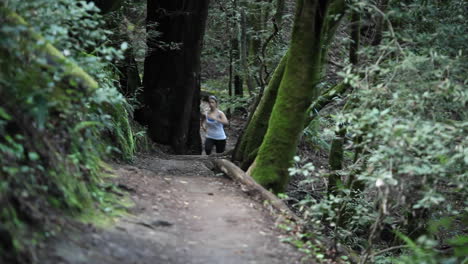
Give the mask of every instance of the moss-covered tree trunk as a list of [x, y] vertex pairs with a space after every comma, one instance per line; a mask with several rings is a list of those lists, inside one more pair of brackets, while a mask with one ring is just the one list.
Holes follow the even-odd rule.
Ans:
[[[147, 126], [150, 137], [155, 141], [164, 144], [171, 145], [176, 154], [201, 154], [201, 140], [199, 131], [200, 113], [199, 106], [200, 98], [200, 59], [201, 49], [208, 9], [209, 0], [192, 1], [188, 0], [148, 0], [147, 13], [147, 24], [157, 23], [157, 29], [161, 34], [156, 40], [151, 33], [148, 42], [149, 51], [145, 60], [145, 69], [143, 81], [144, 86], [142, 103], [144, 107], [135, 113], [137, 120]], [[161, 41], [166, 44], [176, 44], [180, 47], [176, 49], [160, 45]]]
[[[241, 163], [241, 168], [245, 170], [250, 166], [253, 161], [248, 156], [252, 156], [254, 152], [258, 150], [262, 142], [268, 126], [268, 123], [272, 109], [276, 99], [278, 91], [285, 69], [287, 58], [287, 53], [282, 59], [276, 69], [255, 111], [251, 117], [241, 138], [240, 138], [233, 155], [233, 159]], [[254, 154], [253, 158], [255, 158]]]
[[278, 193], [283, 191], [288, 181], [288, 169], [291, 165], [291, 161], [295, 153], [297, 144], [303, 128], [307, 110], [313, 99], [317, 97], [318, 93], [316, 86], [320, 79], [323, 64], [322, 57], [322, 50], [328, 35], [327, 16], [328, 7], [331, 1], [298, 0], [292, 35], [292, 38], [284, 75], [279, 88], [278, 96], [273, 108], [265, 138], [260, 147], [251, 172], [253, 178], [263, 186]]
[[[286, 54], [280, 62], [271, 79], [265, 92], [261, 98], [259, 105], [252, 116], [250, 117], [245, 130], [236, 147], [233, 156], [233, 160], [241, 163], [241, 168], [245, 170], [251, 165], [257, 154], [259, 148], [263, 140], [268, 126], [268, 122], [270, 118], [271, 112], [277, 96], [279, 86], [283, 77], [287, 59]], [[326, 20], [326, 40], [325, 45], [329, 44], [344, 12], [344, 1], [337, 1], [332, 3], [329, 9], [330, 15]], [[338, 85], [335, 89], [331, 89], [323, 95], [326, 99], [333, 97], [333, 94], [342, 92], [343, 85]], [[281, 12], [282, 8], [279, 6], [277, 12]], [[323, 49], [321, 57], [327, 50]], [[278, 3], [278, 5], [284, 5], [284, 1], [283, 3]], [[321, 99], [320, 103], [325, 100]], [[328, 18], [333, 16], [333, 19]]]
[[329, 163], [331, 172], [328, 176], [328, 193], [335, 195], [338, 193], [338, 189], [341, 181], [340, 173], [339, 175], [336, 171], [343, 169], [342, 168], [344, 151], [343, 147], [345, 143], [345, 135], [346, 131], [345, 128], [341, 128], [338, 132], [335, 133], [335, 137], [332, 141], [330, 149], [329, 158]]

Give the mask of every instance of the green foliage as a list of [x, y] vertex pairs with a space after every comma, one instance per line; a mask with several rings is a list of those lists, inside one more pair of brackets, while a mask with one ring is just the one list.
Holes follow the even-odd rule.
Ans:
[[303, 133], [303, 137], [306, 142], [312, 147], [316, 149], [321, 149], [329, 151], [330, 145], [328, 142], [334, 137], [334, 132], [330, 129], [325, 128], [322, 132], [320, 129], [321, 126], [326, 127], [329, 123], [327, 119], [319, 117], [317, 117], [310, 122], [308, 126], [304, 129]]
[[[0, 255], [10, 261], [22, 257], [18, 254], [35, 246], [34, 239], [25, 239], [33, 237], [28, 226], [46, 222], [48, 212], [64, 211], [74, 215], [82, 213], [96, 207], [110, 208], [115, 201], [102, 184], [103, 178], [104, 158], [116, 155], [131, 161], [135, 152], [135, 139], [128, 117], [133, 110], [116, 88], [116, 76], [112, 60], [122, 57], [122, 51], [105, 46], [110, 32], [101, 28], [103, 24], [93, 4], [82, 1], [66, 0], [54, 1], [40, 0], [36, 1], [10, 1], [0, 4], [0, 133], [0, 202], [2, 206], [0, 213], [0, 229], [10, 233], [11, 240], [5, 239], [0, 250]], [[8, 243], [15, 251], [8, 251]], [[20, 17], [28, 18], [27, 24]]]
[[237, 109], [243, 109], [245, 112], [253, 102], [252, 103], [253, 98], [245, 97], [237, 97], [221, 96], [220, 101], [221, 101], [220, 108], [223, 109], [231, 109], [229, 110], [234, 111]]
[[[398, 231], [397, 235], [405, 242], [407, 250], [399, 257], [393, 260], [394, 263], [403, 264], [417, 263], [438, 264], [467, 263], [468, 259], [468, 235], [459, 235], [447, 241], [448, 246], [450, 246], [452, 251], [451, 254], [441, 254], [439, 250], [434, 249], [439, 245], [439, 242], [430, 236], [425, 235], [420, 237], [415, 241]], [[443, 226], [450, 227], [450, 225], [446, 222]], [[435, 224], [440, 225], [440, 222]], [[437, 231], [436, 229], [431, 231]]]
[[[305, 198], [297, 205], [315, 228], [319, 222], [325, 224], [321, 231], [334, 237], [337, 242], [345, 243], [360, 251], [362, 255], [361, 262], [396, 263], [459, 263], [466, 260], [466, 238], [461, 230], [466, 223], [466, 206], [468, 174], [468, 126], [467, 105], [468, 99], [466, 74], [468, 69], [466, 54], [467, 43], [466, 1], [394, 1], [389, 8], [383, 40], [379, 46], [363, 46], [360, 53], [362, 63], [357, 68], [347, 67], [340, 74], [346, 83], [354, 88], [343, 113], [336, 115], [336, 124], [345, 124], [352, 142], [346, 147], [358, 154], [355, 162], [338, 172], [344, 183], [338, 195], [328, 195], [324, 192]], [[431, 230], [431, 222], [449, 218], [454, 224], [450, 230]], [[322, 173], [293, 169], [291, 173], [324, 177]], [[454, 251], [442, 252], [436, 246], [450, 246]], [[410, 249], [398, 253], [402, 247]], [[368, 5], [369, 10], [373, 9], [373, 5]], [[356, 188], [352, 184], [361, 186]]]
[[[227, 90], [228, 84], [227, 76], [229, 76], [228, 70], [232, 67], [233, 75], [238, 75], [245, 82], [249, 76], [254, 82], [255, 87], [262, 89], [267, 85], [268, 81], [281, 58], [287, 49], [291, 30], [292, 18], [291, 14], [284, 14], [284, 20], [282, 25], [278, 25], [278, 32], [274, 27], [273, 20], [276, 1], [259, 1], [255, 2], [241, 1], [215, 1], [210, 7], [208, 17], [202, 57], [202, 70], [207, 79], [202, 82], [204, 86], [220, 88]], [[252, 46], [262, 45], [256, 48], [261, 49], [267, 40], [269, 40], [263, 52], [259, 50], [252, 50]], [[245, 64], [241, 61], [244, 54], [247, 58]], [[222, 85], [209, 85], [214, 82], [220, 82]]]
[[441, 1], [429, 0], [420, 0], [407, 3], [404, 0], [394, 5], [389, 13], [390, 19], [398, 23], [404, 23], [405, 30], [395, 32], [399, 39], [417, 53], [426, 54], [433, 50], [452, 57], [456, 56], [461, 51], [465, 52], [468, 48], [468, 30], [466, 26], [466, 12], [467, 10], [466, 1], [460, 0]]

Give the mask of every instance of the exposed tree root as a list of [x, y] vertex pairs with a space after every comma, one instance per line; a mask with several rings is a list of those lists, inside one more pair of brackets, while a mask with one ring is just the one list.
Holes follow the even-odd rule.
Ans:
[[293, 220], [298, 223], [302, 220], [294, 214], [287, 206], [284, 202], [275, 195], [254, 181], [254, 179], [248, 175], [241, 169], [231, 162], [225, 159], [216, 159], [212, 161], [214, 165], [229, 176], [232, 179], [241, 183], [247, 187], [247, 193], [254, 195], [258, 195], [264, 200], [268, 201], [274, 209], [281, 213], [287, 218]]

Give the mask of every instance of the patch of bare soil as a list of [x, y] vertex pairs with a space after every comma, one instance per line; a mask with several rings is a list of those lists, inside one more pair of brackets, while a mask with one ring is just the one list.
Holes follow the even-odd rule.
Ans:
[[251, 199], [231, 180], [210, 170], [205, 157], [199, 156], [193, 159], [179, 160], [158, 158], [154, 156], [141, 156], [134, 165], [113, 165], [118, 177], [118, 184], [129, 191], [135, 204], [130, 216], [120, 218], [114, 226], [104, 229], [78, 223], [72, 224], [60, 235], [50, 240], [38, 254], [38, 263], [49, 264], [120, 264], [173, 263], [177, 264], [200, 263], [224, 263], [228, 264], [251, 263], [301, 263], [301, 254], [290, 245], [280, 242], [281, 233], [275, 226], [275, 219], [261, 204]]

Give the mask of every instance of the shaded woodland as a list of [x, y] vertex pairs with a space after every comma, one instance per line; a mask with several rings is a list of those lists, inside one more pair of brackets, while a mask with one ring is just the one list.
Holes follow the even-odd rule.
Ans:
[[299, 220], [279, 226], [289, 234], [286, 241], [300, 249], [311, 263], [464, 263], [468, 261], [467, 199], [468, 159], [467, 25], [468, 3], [462, 0], [351, 0], [217, 0], [59, 1], [43, 0], [27, 1], [0, 1], [0, 259], [7, 263], [33, 263], [37, 244], [62, 228], [50, 219], [73, 218], [101, 214], [114, 218], [122, 213], [121, 201], [115, 192], [119, 187], [108, 183], [109, 162], [132, 163], [139, 154], [159, 152], [176, 155], [203, 155], [200, 122], [207, 95], [215, 95], [221, 103], [220, 107], [240, 129], [229, 136], [237, 142], [221, 156], [208, 157], [229, 159], [261, 186], [283, 201]]

